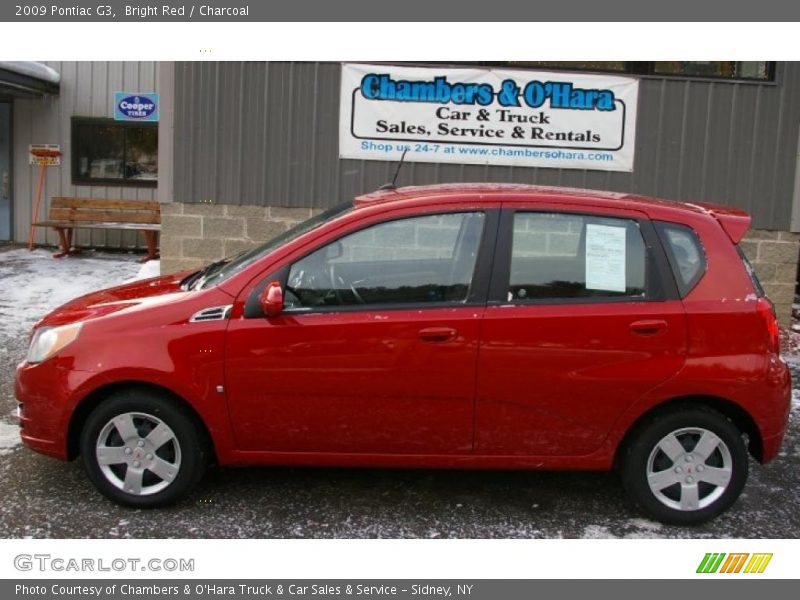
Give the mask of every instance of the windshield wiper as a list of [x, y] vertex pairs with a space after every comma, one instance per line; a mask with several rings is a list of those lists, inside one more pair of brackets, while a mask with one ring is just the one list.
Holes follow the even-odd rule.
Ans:
[[224, 258], [207, 265], [200, 270], [190, 275], [180, 282], [181, 287], [186, 290], [192, 290], [198, 282], [203, 280], [230, 260], [229, 258]]

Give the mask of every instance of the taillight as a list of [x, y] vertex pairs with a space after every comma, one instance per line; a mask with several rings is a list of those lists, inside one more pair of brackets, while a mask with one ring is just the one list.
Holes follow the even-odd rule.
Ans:
[[764, 320], [766, 326], [768, 350], [774, 353], [779, 353], [780, 349], [779, 328], [774, 307], [771, 301], [765, 297], [760, 297], [757, 302], [757, 312]]

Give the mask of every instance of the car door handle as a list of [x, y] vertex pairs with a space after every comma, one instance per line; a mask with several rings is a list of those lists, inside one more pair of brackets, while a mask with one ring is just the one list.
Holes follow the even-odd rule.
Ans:
[[644, 336], [655, 335], [664, 331], [667, 329], [667, 322], [664, 320], [639, 320], [641, 321], [636, 321], [630, 324], [630, 329], [632, 333]]
[[426, 328], [419, 331], [419, 336], [423, 341], [435, 343], [447, 342], [455, 339], [458, 333], [456, 329], [445, 327], [433, 327], [431, 328]]

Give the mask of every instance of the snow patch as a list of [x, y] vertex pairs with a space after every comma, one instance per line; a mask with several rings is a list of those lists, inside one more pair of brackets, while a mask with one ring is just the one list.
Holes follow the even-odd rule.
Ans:
[[26, 335], [34, 323], [54, 309], [72, 299], [100, 289], [111, 287], [136, 278], [141, 269], [134, 255], [109, 255], [98, 253], [85, 253], [91, 256], [66, 257], [59, 259], [52, 258], [51, 252], [44, 250], [13, 250], [0, 253], [0, 336], [16, 337]]
[[60, 74], [53, 68], [41, 62], [21, 61], [0, 61], [0, 68], [19, 74], [56, 84], [60, 83]]
[[583, 539], [617, 539], [617, 536], [613, 535], [607, 527], [599, 525], [589, 525], [584, 529], [583, 533], [580, 537]]
[[20, 432], [19, 426], [15, 424], [10, 424], [0, 420], [0, 456], [4, 456], [14, 451], [17, 447], [21, 445]]
[[148, 279], [160, 276], [160, 260], [149, 260], [141, 265], [136, 275], [130, 279], [125, 281], [126, 283], [139, 280]]
[[660, 523], [641, 518], [636, 518], [628, 520], [628, 524], [633, 527], [649, 531], [657, 531], [662, 529], [662, 525]]

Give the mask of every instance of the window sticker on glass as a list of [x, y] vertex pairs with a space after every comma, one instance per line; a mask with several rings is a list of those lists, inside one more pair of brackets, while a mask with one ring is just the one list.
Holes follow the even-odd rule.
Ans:
[[586, 224], [586, 258], [585, 262], [586, 276], [586, 288], [619, 292], [626, 292], [626, 227]]

